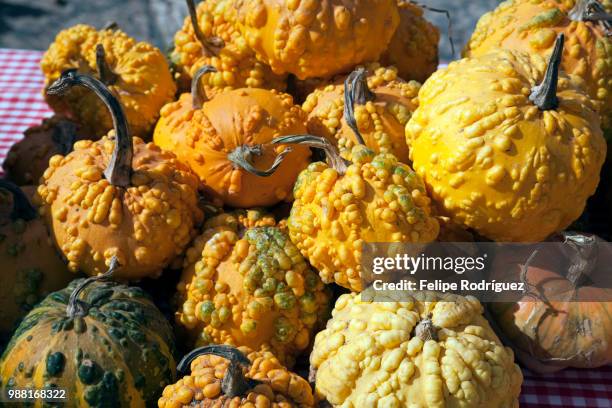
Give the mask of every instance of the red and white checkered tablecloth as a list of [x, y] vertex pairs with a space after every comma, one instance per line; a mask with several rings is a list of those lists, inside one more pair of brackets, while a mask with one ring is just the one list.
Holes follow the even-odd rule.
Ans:
[[8, 150], [15, 141], [20, 140], [25, 129], [41, 122], [42, 118], [50, 116], [52, 113], [43, 99], [41, 92], [43, 81], [43, 76], [39, 67], [39, 62], [43, 52], [35, 51], [0, 49], [0, 162], [2, 162]]
[[[44, 101], [41, 92], [43, 77], [38, 66], [42, 53], [38, 51], [0, 49], [0, 163], [2, 162], [10, 146], [22, 137], [22, 132], [30, 126], [40, 123], [43, 117], [48, 117], [52, 113]], [[521, 399], [521, 407], [565, 407], [612, 408], [612, 366], [588, 370], [565, 370], [554, 374], [543, 376], [535, 375], [525, 370]]]

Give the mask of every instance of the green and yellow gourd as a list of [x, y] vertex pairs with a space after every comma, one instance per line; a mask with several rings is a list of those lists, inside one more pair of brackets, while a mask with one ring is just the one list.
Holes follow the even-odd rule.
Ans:
[[599, 174], [606, 155], [606, 144], [603, 137], [595, 101], [589, 96], [580, 80], [559, 71], [564, 36], [560, 34], [548, 64], [540, 55], [510, 50], [500, 50], [481, 57], [469, 58], [451, 63], [448, 68], [437, 71], [422, 87], [419, 95], [420, 105], [406, 126], [406, 134], [414, 169], [423, 179], [441, 215], [450, 217], [453, 222], [469, 227], [487, 238], [499, 241], [539, 241], [571, 224], [583, 211], [587, 198], [595, 192], [599, 179]]
[[221, 343], [237, 346], [246, 346], [253, 350], [270, 350], [284, 365], [291, 366], [296, 356], [305, 350], [310, 344], [315, 330], [326, 316], [329, 298], [329, 293], [315, 272], [300, 254], [297, 248], [290, 240], [282, 225], [276, 225], [274, 218], [255, 210], [221, 214], [207, 221], [202, 235], [198, 237], [186, 254], [185, 267], [177, 288], [179, 309], [176, 315], [177, 323], [184, 327], [197, 345]]
[[[165, 386], [172, 383], [175, 378], [174, 342], [170, 325], [148, 297], [140, 288], [99, 281], [95, 278], [74, 280], [67, 288], [49, 295], [27, 315], [13, 336], [4, 353], [0, 365], [0, 383], [3, 393], [12, 388], [40, 389], [46, 387], [64, 389], [71, 406], [86, 407], [117, 407], [134, 408], [154, 405]], [[110, 275], [118, 265], [115, 258], [108, 272], [103, 277]], [[37, 407], [47, 406], [40, 400], [33, 405]]]
[[[52, 240], [48, 233], [44, 220], [38, 217], [37, 213], [30, 203], [26, 194], [33, 192], [33, 187], [20, 188], [10, 182], [0, 179], [0, 205], [2, 209], [0, 215], [0, 336], [9, 335], [21, 318], [25, 316], [29, 310], [45, 296], [51, 292], [65, 287], [74, 277], [68, 270], [56, 249]], [[7, 212], [4, 211], [6, 201]]]
[[327, 139], [310, 135], [279, 138], [274, 142], [290, 144], [301, 144], [324, 149], [329, 164], [322, 162], [313, 163], [300, 174], [294, 188], [295, 200], [287, 222], [290, 238], [303, 255], [317, 270], [325, 283], [333, 282], [357, 292], [363, 290], [361, 267], [362, 245], [368, 242], [401, 242], [417, 244], [431, 242], [437, 237], [439, 230], [438, 222], [431, 214], [431, 203], [422, 181], [409, 166], [398, 161], [396, 157], [388, 153], [377, 154], [363, 145], [356, 145], [351, 152], [352, 163], [347, 163]]

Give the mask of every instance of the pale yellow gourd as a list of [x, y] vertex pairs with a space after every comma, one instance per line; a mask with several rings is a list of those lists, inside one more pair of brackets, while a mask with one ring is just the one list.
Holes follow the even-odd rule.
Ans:
[[392, 300], [371, 302], [365, 300], [364, 294], [345, 294], [338, 299], [326, 328], [316, 336], [314, 348], [310, 358], [311, 370], [316, 371], [316, 391], [319, 397], [324, 398], [333, 406], [347, 408], [378, 407], [440, 408], [447, 407], [493, 408], [500, 407], [519, 407], [518, 398], [521, 389], [522, 375], [511, 350], [503, 346], [482, 315], [483, 308], [476, 298], [464, 298], [456, 295], [421, 292], [403, 298], [401, 303]]
[[419, 94], [420, 105], [406, 126], [406, 134], [414, 169], [423, 179], [440, 213], [490, 239], [498, 241], [539, 241], [567, 227], [582, 214], [587, 198], [593, 194], [599, 182], [599, 175], [606, 153], [606, 147], [595, 102], [588, 94], [580, 80], [559, 70], [563, 42], [561, 34], [549, 64], [542, 57], [518, 51], [500, 50], [484, 56], [464, 59], [450, 64], [448, 68], [437, 71], [423, 86]]

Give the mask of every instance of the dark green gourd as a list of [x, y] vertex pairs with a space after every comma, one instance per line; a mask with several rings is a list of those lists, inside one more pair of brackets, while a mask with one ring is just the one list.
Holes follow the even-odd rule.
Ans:
[[[25, 317], [5, 350], [0, 363], [0, 387], [4, 393], [7, 388], [30, 388], [57, 387], [65, 389], [69, 401], [67, 406], [92, 407], [136, 407], [155, 406], [157, 399], [166, 385], [171, 384], [175, 378], [174, 341], [170, 325], [142, 289], [101, 280], [100, 277], [74, 280], [67, 288], [49, 295]], [[35, 406], [44, 407], [43, 401], [39, 401]], [[117, 265], [112, 262], [111, 271]]]

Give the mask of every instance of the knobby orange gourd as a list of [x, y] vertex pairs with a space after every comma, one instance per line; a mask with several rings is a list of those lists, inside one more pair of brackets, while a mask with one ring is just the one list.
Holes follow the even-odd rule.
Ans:
[[232, 212], [211, 218], [206, 224], [202, 235], [195, 239], [193, 247], [187, 251], [184, 270], [177, 287], [179, 310], [177, 314], [177, 323], [186, 328], [196, 345], [223, 343], [238, 346], [247, 346], [254, 350], [269, 350], [286, 366], [292, 366], [296, 357], [310, 345], [314, 333], [326, 316], [329, 298], [329, 293], [317, 275], [300, 254], [298, 249], [290, 240], [284, 227], [276, 224], [274, 218], [255, 210]]
[[438, 45], [440, 38], [440, 32], [434, 25], [425, 19], [423, 7], [413, 3], [409, 0], [397, 0], [399, 11], [399, 25], [386, 49], [379, 59], [380, 64], [384, 66], [395, 66], [399, 75], [402, 79], [423, 82], [438, 68]]
[[[471, 57], [482, 56], [497, 48], [525, 51], [532, 54], [547, 56], [553, 48], [556, 36], [562, 32], [566, 37], [566, 46], [561, 67], [567, 73], [579, 76], [585, 81], [587, 90], [592, 98], [597, 101], [602, 115], [602, 125], [604, 129], [612, 127], [612, 41], [610, 37], [612, 30], [609, 20], [605, 19], [604, 6], [596, 0], [512, 0], [501, 3], [497, 9], [482, 16], [476, 27], [475, 31], [464, 51], [464, 56]], [[606, 5], [608, 11], [612, 10], [612, 3]]]
[[399, 78], [394, 67], [382, 67], [377, 63], [358, 68], [345, 78], [337, 80], [331, 84], [321, 86], [308, 96], [302, 107], [308, 115], [307, 129], [310, 134], [324, 137], [337, 144], [343, 157], [350, 160], [351, 149], [357, 144], [364, 144], [377, 153], [392, 153], [402, 162], [408, 162], [408, 149], [405, 138], [405, 126], [414, 111], [418, 106], [418, 92], [421, 85], [415, 81], [406, 82]]
[[294, 105], [291, 96], [277, 91], [253, 88], [245, 88], [228, 91], [208, 100], [206, 93], [200, 93], [198, 86], [201, 77], [208, 75], [215, 68], [206, 66], [197, 73], [192, 82], [192, 93], [182, 94], [178, 101], [170, 103], [163, 108], [154, 135], [154, 142], [163, 149], [175, 152], [179, 160], [188, 165], [199, 177], [205, 191], [217, 204], [243, 208], [273, 205], [281, 201], [290, 201], [292, 188], [299, 172], [307, 166], [311, 154], [308, 148], [300, 146], [292, 150], [282, 146], [270, 145], [271, 141], [280, 136], [305, 132], [305, 115], [299, 106]]
[[481, 57], [467, 58], [450, 64], [448, 68], [437, 71], [422, 87], [419, 95], [420, 105], [406, 126], [406, 134], [414, 169], [423, 179], [441, 215], [450, 217], [453, 222], [472, 228], [487, 238], [500, 241], [541, 241], [554, 232], [563, 230], [581, 215], [588, 197], [594, 193], [599, 180], [599, 173], [606, 155], [606, 148], [595, 103], [583, 87], [583, 82], [559, 71], [564, 36], [560, 34], [548, 64], [540, 55], [511, 50], [499, 50]]
[[254, 51], [249, 47], [246, 40], [236, 28], [236, 10], [233, 6], [232, 0], [204, 0], [196, 7], [193, 0], [186, 0], [190, 15], [186, 17], [183, 26], [174, 36], [174, 48], [171, 53], [170, 57], [181, 78], [180, 82], [185, 84], [187, 90], [192, 78], [200, 68], [206, 65], [212, 65], [217, 71], [201, 79], [202, 84], [209, 96], [224, 90], [248, 87], [276, 89], [282, 91], [286, 88], [285, 76], [273, 74], [269, 67], [256, 59]]
[[351, 152], [352, 163], [346, 163], [331, 143], [324, 138], [307, 135], [281, 138], [275, 142], [293, 144], [298, 143], [324, 149], [329, 164], [321, 162], [313, 163], [300, 174], [294, 188], [295, 199], [287, 223], [291, 240], [320, 275], [325, 284], [333, 282], [357, 292], [363, 290], [361, 271], [362, 244], [369, 242], [389, 242], [424, 243], [433, 241], [438, 234], [439, 225], [431, 213], [430, 201], [420, 177], [407, 165], [398, 161], [396, 157], [388, 153], [377, 154], [363, 145], [356, 145]]
[[35, 192], [33, 187], [20, 188], [8, 181], [0, 179], [0, 204], [7, 207], [9, 211], [0, 213], [0, 282], [0, 337], [10, 333], [18, 322], [45, 296], [51, 292], [63, 288], [74, 278], [74, 274], [70, 273], [56, 250], [44, 223], [30, 203], [27, 194]]
[[270, 66], [275, 74], [291, 73], [300, 79], [319, 77], [329, 77], [335, 74], [347, 72], [360, 63], [377, 60], [391, 39], [399, 23], [397, 0], [364, 0], [360, 1], [318, 0], [314, 1], [302, 0], [233, 0], [238, 14], [238, 27], [250, 47], [254, 49], [259, 59]]
[[64, 72], [58, 80], [47, 88], [47, 92], [58, 96], [74, 86], [84, 86], [96, 93], [111, 112], [115, 130], [96, 142], [86, 140], [77, 142], [72, 152], [65, 156], [59, 155], [52, 157], [38, 189], [42, 202], [41, 211], [45, 214], [58, 246], [68, 261], [69, 269], [95, 275], [105, 271], [112, 257], [117, 257], [122, 267], [115, 277], [119, 279], [138, 279], [148, 276], [156, 276], [176, 257], [180, 254], [195, 234], [195, 225], [203, 218], [198, 206], [197, 177], [170, 152], [165, 152], [152, 143], [146, 143], [130, 134], [125, 116], [118, 100], [100, 81], [92, 77], [79, 74], [72, 70]]
[[3, 164], [3, 168], [6, 174], [6, 178], [20, 185], [37, 184], [48, 166], [49, 159], [56, 154], [68, 154], [72, 149], [74, 142], [81, 138], [79, 126], [73, 122], [56, 115], [48, 119], [43, 119], [42, 124], [28, 128], [24, 133], [24, 138], [12, 145]]
[[[120, 101], [125, 110], [128, 122], [134, 134], [144, 138], [150, 134], [159, 116], [159, 111], [162, 106], [174, 99], [176, 88], [165, 57], [159, 49], [145, 42], [138, 42], [121, 31], [116, 29], [97, 30], [91, 26], [79, 24], [60, 32], [43, 57], [40, 65], [45, 76], [45, 87], [50, 86], [66, 69], [78, 69], [81, 74], [94, 75], [103, 82]], [[72, 90], [62, 97], [58, 97], [45, 93], [46, 100], [56, 113], [64, 115], [87, 127], [89, 134], [98, 138], [106, 134], [113, 126], [112, 118], [94, 92], [81, 88]]]
[[236, 348], [225, 345], [212, 345], [199, 348], [186, 355], [178, 365], [178, 371], [184, 375], [177, 383], [167, 386], [158, 402], [160, 408], [185, 407], [189, 406], [247, 408], [255, 407], [284, 408], [294, 407], [299, 408], [315, 408], [315, 403], [311, 388], [306, 380], [282, 366], [270, 352], [253, 351], [245, 347]]
[[483, 316], [483, 307], [476, 298], [430, 292], [415, 292], [386, 300], [383, 294], [374, 294], [379, 299], [367, 300], [363, 294], [345, 294], [340, 296], [325, 329], [317, 334], [310, 362], [315, 379], [317, 397], [326, 399], [334, 407], [435, 407], [518, 408], [522, 379], [521, 369], [515, 364], [512, 350], [503, 346]]

